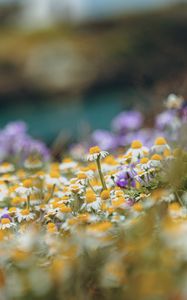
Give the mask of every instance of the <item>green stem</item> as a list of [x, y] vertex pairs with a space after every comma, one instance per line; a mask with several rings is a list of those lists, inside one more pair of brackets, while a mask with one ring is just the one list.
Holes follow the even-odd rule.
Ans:
[[88, 180], [88, 184], [92, 191], [95, 193], [95, 191], [93, 187]]
[[49, 197], [47, 202], [49, 202], [49, 201], [53, 196], [55, 190], [56, 184], [54, 184], [52, 188], [51, 193]]
[[176, 195], [178, 201], [183, 208], [184, 205], [177, 191], [175, 191], [175, 195]]
[[99, 175], [103, 189], [104, 190], [108, 189], [107, 188], [104, 177], [102, 173], [100, 159], [100, 157], [98, 157], [96, 161]]
[[30, 209], [30, 195], [28, 195], [27, 198], [27, 208]]

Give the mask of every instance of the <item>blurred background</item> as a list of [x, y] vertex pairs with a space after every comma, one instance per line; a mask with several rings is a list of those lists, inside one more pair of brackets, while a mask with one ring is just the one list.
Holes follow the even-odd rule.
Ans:
[[64, 140], [82, 138], [88, 134], [89, 130], [98, 128], [109, 129], [111, 120], [122, 110], [134, 107], [144, 112], [147, 116], [147, 123], [151, 123], [151, 116], [161, 109], [163, 99], [170, 93], [180, 94], [187, 97], [187, 1], [173, 0], [52, 0], [0, 0], [0, 127], [4, 126], [8, 121], [23, 120], [28, 123], [30, 132], [34, 137], [43, 139], [46, 143], [50, 144], [60, 135]]

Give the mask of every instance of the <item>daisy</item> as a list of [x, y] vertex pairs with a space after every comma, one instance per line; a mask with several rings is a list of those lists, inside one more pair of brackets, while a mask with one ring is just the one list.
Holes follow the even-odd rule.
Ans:
[[135, 170], [142, 169], [140, 170], [145, 170], [149, 169], [149, 164], [150, 166], [149, 162], [149, 158], [145, 157], [144, 157], [140, 159], [140, 161], [136, 166]]
[[4, 163], [0, 164], [0, 173], [6, 173], [13, 172], [15, 169], [14, 165], [8, 162], [2, 162]]
[[16, 216], [19, 223], [23, 221], [29, 221], [34, 220], [34, 219], [36, 215], [33, 213], [29, 211], [31, 210], [27, 209], [22, 209], [18, 211], [17, 210]]
[[89, 155], [87, 156], [87, 160], [90, 161], [95, 161], [99, 158], [104, 158], [110, 154], [106, 151], [101, 151], [101, 149], [97, 146], [93, 146], [95, 147], [91, 147], [89, 150]]
[[154, 154], [154, 156], [153, 154], [149, 162], [149, 166], [154, 168], [155, 167], [161, 167], [161, 162], [163, 158], [162, 156], [158, 154]]
[[170, 150], [170, 148], [168, 144], [167, 143], [166, 139], [163, 137], [159, 137], [157, 138], [156, 139], [153, 146], [151, 147], [151, 151], [154, 152], [159, 153], [157, 154], [162, 154], [165, 152], [163, 151]]
[[93, 191], [89, 190], [88, 190], [85, 195], [85, 202], [82, 206], [81, 209], [82, 209], [86, 208], [88, 212], [89, 211], [92, 211], [92, 209], [96, 211], [98, 211], [99, 210], [101, 206], [101, 202], [100, 198], [96, 196], [96, 195]]
[[70, 159], [66, 158], [67, 159], [64, 159], [62, 163], [61, 163], [59, 167], [61, 171], [70, 171], [68, 170], [76, 168], [78, 164]]
[[3, 229], [8, 229], [16, 226], [16, 225], [12, 220], [10, 217], [7, 217], [5, 216], [1, 218], [0, 225], [0, 229], [5, 230]]
[[30, 170], [34, 169], [38, 169], [42, 167], [42, 162], [39, 158], [33, 157], [29, 157], [25, 160], [24, 165], [24, 166], [26, 169], [30, 169]]
[[69, 207], [64, 204], [65, 205], [61, 205], [61, 206], [58, 210], [56, 214], [56, 217], [60, 220], [62, 221], [63, 220], [67, 219], [68, 216], [69, 218], [71, 214], [72, 216], [71, 212], [72, 214], [72, 210], [71, 207]]
[[147, 147], [143, 146], [141, 142], [138, 140], [134, 140], [131, 144], [131, 146], [129, 150], [127, 151], [126, 155], [131, 155], [132, 157], [132, 162], [134, 162], [139, 161], [137, 160], [143, 157], [149, 153], [149, 149]]

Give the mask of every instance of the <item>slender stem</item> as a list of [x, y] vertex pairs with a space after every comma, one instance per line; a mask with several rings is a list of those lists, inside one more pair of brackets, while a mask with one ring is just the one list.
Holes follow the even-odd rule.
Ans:
[[81, 207], [82, 203], [82, 202], [78, 194], [76, 193], [74, 193], [74, 198], [73, 209], [75, 213], [78, 212]]
[[47, 202], [52, 198], [55, 190], [56, 185], [55, 183], [52, 187], [51, 193], [49, 197]]
[[108, 189], [107, 188], [104, 177], [102, 173], [100, 161], [100, 157], [98, 157], [96, 161], [99, 174], [99, 175], [103, 189], [104, 190]]
[[93, 187], [89, 181], [88, 179], [88, 184], [92, 191], [95, 193], [95, 191]]
[[179, 195], [177, 191], [175, 191], [175, 196], [176, 194], [177, 199], [181, 206], [184, 206], [183, 202]]
[[30, 209], [30, 193], [27, 197], [27, 208]]

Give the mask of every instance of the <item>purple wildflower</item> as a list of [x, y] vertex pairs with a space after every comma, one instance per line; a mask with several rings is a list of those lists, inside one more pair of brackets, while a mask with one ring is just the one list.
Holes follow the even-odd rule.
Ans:
[[6, 218], [10, 220], [11, 222], [12, 220], [12, 219], [9, 214], [6, 214], [6, 213], [2, 215], [1, 218], [1, 219]]
[[18, 157], [19, 157], [20, 161], [22, 161], [32, 154], [36, 154], [40, 155], [43, 160], [48, 160], [49, 158], [49, 151], [43, 142], [33, 139], [27, 132], [27, 126], [24, 122], [20, 121], [16, 121], [18, 122], [12, 122], [6, 125], [0, 132], [0, 161], [6, 160], [9, 156]]
[[170, 126], [176, 117], [177, 113], [177, 111], [175, 110], [167, 110], [157, 115], [155, 122], [157, 124], [155, 124], [157, 129], [161, 130], [165, 130], [168, 126]]
[[136, 182], [134, 178], [134, 177], [136, 174], [136, 173], [133, 169], [129, 169], [125, 171], [122, 171], [119, 173], [118, 174], [115, 181], [117, 186], [121, 187], [122, 188], [128, 188], [133, 187], [133, 189], [136, 185]]
[[143, 121], [143, 117], [141, 113], [137, 111], [125, 111], [121, 113], [118, 116], [113, 119], [112, 124], [112, 128], [115, 132], [124, 133], [131, 131], [133, 131], [139, 129], [142, 125]]
[[114, 134], [106, 130], [95, 130], [92, 134], [91, 139], [94, 145], [96, 144], [97, 145], [102, 149], [106, 151], [113, 150], [118, 146], [117, 141], [117, 139]]

